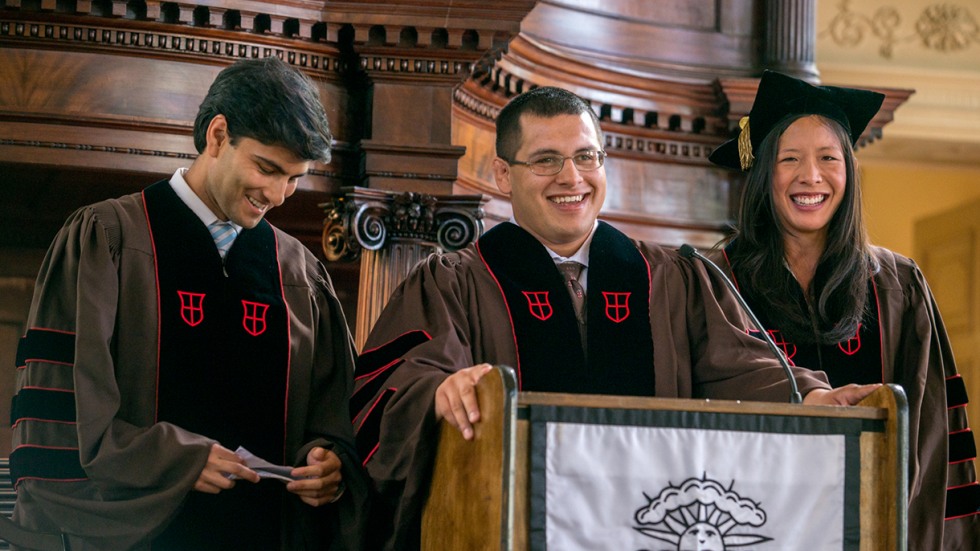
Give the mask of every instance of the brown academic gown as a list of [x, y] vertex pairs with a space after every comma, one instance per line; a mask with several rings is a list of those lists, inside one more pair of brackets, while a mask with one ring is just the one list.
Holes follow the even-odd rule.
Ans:
[[[980, 549], [980, 489], [977, 485], [974, 462], [977, 450], [967, 420], [965, 387], [956, 367], [952, 351], [941, 316], [926, 280], [913, 260], [876, 246], [874, 252], [882, 268], [873, 278], [880, 321], [882, 382], [899, 384], [905, 390], [909, 404], [910, 446], [909, 529], [909, 550], [966, 551]], [[712, 257], [730, 273], [732, 268], [723, 254], [713, 252]], [[740, 287], [748, 282], [739, 280]]]
[[[166, 526], [202, 471], [213, 440], [167, 422], [155, 422], [158, 333], [154, 254], [140, 193], [81, 208], [66, 223], [51, 246], [41, 267], [27, 326], [29, 336], [47, 339], [41, 356], [28, 357], [17, 369], [17, 393], [27, 388], [56, 389], [77, 406], [77, 421], [20, 419], [13, 430], [13, 448], [63, 449], [73, 457], [79, 472], [57, 473], [59, 480], [26, 477], [18, 481], [14, 520], [32, 530], [68, 534], [73, 551], [140, 549]], [[367, 482], [355, 458], [353, 436], [346, 406], [352, 384], [353, 348], [346, 322], [325, 269], [300, 242], [276, 229], [283, 292], [289, 315], [289, 406], [286, 418], [286, 450], [294, 465], [305, 464], [306, 451], [317, 445], [336, 451], [343, 459], [347, 494], [336, 504], [312, 509], [290, 494], [284, 513], [284, 549], [359, 549]]]
[[[359, 450], [381, 495], [371, 521], [376, 527], [370, 533], [386, 541], [386, 549], [410, 549], [418, 547], [422, 504], [431, 473], [435, 437], [434, 398], [436, 387], [453, 372], [480, 363], [519, 366], [513, 326], [499, 286], [480, 255], [479, 242], [455, 253], [433, 255], [418, 265], [394, 293], [372, 331], [359, 360], [352, 406]], [[738, 307], [728, 289], [699, 263], [684, 259], [675, 251], [651, 244], [633, 243], [649, 266], [649, 305], [655, 379], [654, 389], [637, 389], [636, 393], [661, 397], [788, 401], [789, 392], [785, 374], [765, 345], [734, 326], [726, 316]], [[815, 388], [829, 388], [822, 374], [798, 369], [795, 374], [803, 395]], [[562, 376], [561, 366], [554, 366], [556, 380]], [[590, 265], [600, 262], [593, 250]], [[378, 388], [365, 397], [363, 388]], [[590, 297], [596, 287], [589, 282]], [[548, 255], [542, 246], [537, 254]]]

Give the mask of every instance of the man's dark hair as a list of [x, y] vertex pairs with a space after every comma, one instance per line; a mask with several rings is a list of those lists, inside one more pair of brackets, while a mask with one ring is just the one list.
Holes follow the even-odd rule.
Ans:
[[332, 137], [318, 90], [308, 77], [276, 57], [240, 61], [220, 71], [199, 108], [194, 127], [194, 140], [197, 151], [201, 154], [206, 146], [206, 131], [212, 119], [221, 113], [227, 119], [228, 131], [234, 145], [236, 139], [244, 137], [254, 139], [264, 144], [284, 147], [302, 159], [329, 162]]
[[589, 114], [595, 126], [596, 134], [601, 146], [602, 142], [602, 133], [598, 118], [587, 101], [573, 93], [561, 88], [553, 87], [538, 87], [513, 98], [499, 113], [496, 120], [496, 155], [508, 161], [513, 161], [522, 141], [520, 119], [522, 115], [529, 114], [540, 117], [549, 118], [567, 114], [572, 115]]

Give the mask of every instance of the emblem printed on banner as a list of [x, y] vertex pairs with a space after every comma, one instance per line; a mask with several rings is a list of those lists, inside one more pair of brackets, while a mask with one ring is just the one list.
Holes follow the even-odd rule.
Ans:
[[634, 526], [635, 530], [649, 537], [672, 544], [679, 551], [708, 549], [721, 551], [738, 547], [757, 544], [773, 540], [773, 538], [748, 531], [760, 528], [766, 523], [767, 515], [757, 502], [733, 492], [734, 481], [727, 489], [718, 482], [705, 477], [690, 478], [678, 485], [663, 488], [655, 498], [651, 498], [644, 492], [647, 503], [635, 512], [635, 521], [641, 526]]
[[608, 319], [616, 323], [620, 323], [626, 320], [630, 316], [629, 304], [628, 300], [632, 292], [602, 292], [605, 302], [605, 312]]
[[[788, 361], [792, 365], [797, 365], [792, 361], [797, 352], [797, 348], [794, 343], [786, 341], [778, 329], [771, 329], [767, 331], [775, 344], [781, 348]], [[759, 331], [754, 329], [748, 329], [747, 334], [761, 340], [763, 340]]]
[[266, 315], [269, 305], [250, 301], [242, 300], [243, 310], [243, 319], [242, 321], [244, 329], [252, 336], [258, 336], [265, 332], [266, 328]]
[[860, 331], [863, 324], [859, 323], [854, 336], [845, 341], [838, 342], [838, 348], [847, 355], [854, 355], [861, 349], [861, 342]]
[[204, 316], [203, 305], [204, 293], [196, 293], [181, 291], [177, 291], [181, 303], [180, 313], [181, 317], [189, 326], [194, 327], [200, 324], [203, 320]]
[[527, 298], [529, 309], [532, 316], [542, 321], [548, 320], [553, 315], [553, 310], [549, 298], [549, 292], [545, 291], [533, 292], [523, 291], [524, 296]]

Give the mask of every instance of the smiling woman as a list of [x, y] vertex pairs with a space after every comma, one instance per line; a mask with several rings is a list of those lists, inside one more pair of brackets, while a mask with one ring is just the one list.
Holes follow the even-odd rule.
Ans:
[[816, 266], [813, 252], [825, 250], [831, 220], [845, 197], [848, 165], [844, 155], [854, 155], [842, 126], [819, 115], [806, 115], [798, 118], [789, 118], [780, 123], [786, 130], [775, 130], [770, 135], [779, 136], [772, 176], [772, 202], [782, 231], [786, 261], [802, 288], [809, 289]]
[[972, 549], [980, 539], [980, 497], [973, 465], [976, 449], [965, 414], [966, 395], [937, 305], [922, 273], [912, 260], [869, 243], [862, 218], [861, 191], [853, 145], [882, 104], [883, 95], [867, 90], [815, 86], [778, 73], [764, 74], [750, 114], [742, 122], [740, 135], [715, 150], [710, 160], [723, 166], [749, 171], [734, 234], [714, 256], [727, 268], [756, 314], [793, 364], [826, 372], [833, 387], [853, 383], [900, 383], [910, 399], [910, 437], [918, 463], [911, 482], [909, 510], [909, 549]]

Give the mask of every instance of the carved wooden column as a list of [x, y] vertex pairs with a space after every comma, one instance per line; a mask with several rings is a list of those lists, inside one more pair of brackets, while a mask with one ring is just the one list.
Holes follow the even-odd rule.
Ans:
[[815, 83], [819, 83], [819, 74], [815, 64], [815, 48], [816, 32], [815, 28], [816, 8], [816, 0], [766, 0], [766, 9], [763, 58], [763, 67], [774, 70]]
[[343, 189], [343, 194], [325, 205], [326, 217], [322, 242], [324, 254], [329, 261], [360, 259], [360, 279], [354, 343], [360, 351], [370, 331], [394, 290], [416, 264], [433, 252], [455, 251], [473, 242], [483, 231], [483, 204], [487, 199], [480, 195], [434, 195], [412, 192], [397, 192], [356, 187]]
[[452, 194], [459, 159], [467, 150], [451, 141], [452, 89], [469, 76], [472, 66], [492, 47], [505, 45], [519, 30], [520, 22], [535, 4], [534, 0], [504, 0], [493, 2], [478, 0], [390, 0], [375, 8], [368, 2], [327, 2], [324, 12], [328, 19], [337, 18], [350, 24], [345, 33], [338, 32], [338, 39], [343, 45], [349, 36], [352, 47], [349, 60], [361, 72], [351, 102], [360, 102], [363, 110], [363, 133], [352, 146], [361, 155], [363, 170], [358, 185], [375, 189], [441, 194]]
[[534, 5], [535, 0], [502, 0], [488, 3], [483, 0], [391, 0], [384, 2], [328, 2], [324, 4], [327, 38], [335, 37], [345, 62], [353, 70], [348, 76], [348, 118], [352, 123], [344, 145], [345, 159], [357, 162], [356, 180], [350, 183], [362, 187], [340, 198], [347, 214], [334, 214], [343, 228], [328, 229], [325, 251], [336, 246], [358, 255], [362, 249], [354, 326], [356, 342], [360, 349], [390, 294], [412, 266], [434, 250], [453, 250], [473, 240], [482, 230], [482, 198], [452, 199], [460, 159], [467, 149], [452, 140], [452, 90], [470, 75], [474, 64], [491, 48], [505, 45], [519, 30], [521, 21]]

